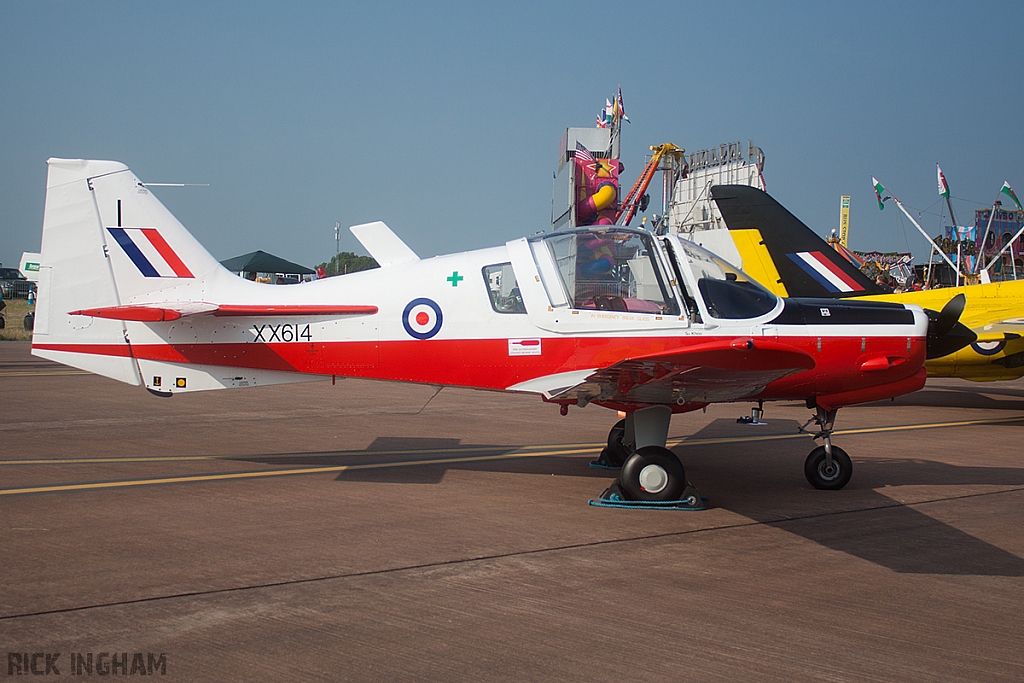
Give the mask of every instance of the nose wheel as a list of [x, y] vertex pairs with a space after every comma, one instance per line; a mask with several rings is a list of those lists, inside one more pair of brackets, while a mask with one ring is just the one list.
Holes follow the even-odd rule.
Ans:
[[804, 470], [807, 480], [813, 487], [823, 490], [840, 490], [849, 482], [852, 475], [852, 461], [844, 450], [836, 446], [831, 447], [831, 459], [826, 452], [825, 446], [819, 446], [810, 453], [805, 462]]
[[804, 427], [813, 422], [819, 427], [819, 431], [812, 436], [816, 439], [821, 438], [824, 444], [816, 448], [810, 453], [805, 462], [804, 469], [805, 477], [814, 488], [822, 490], [840, 490], [848, 484], [852, 476], [853, 464], [845, 450], [831, 444], [831, 436], [834, 431], [834, 423], [837, 411], [835, 409], [828, 411], [820, 407], [816, 407], [816, 414]]

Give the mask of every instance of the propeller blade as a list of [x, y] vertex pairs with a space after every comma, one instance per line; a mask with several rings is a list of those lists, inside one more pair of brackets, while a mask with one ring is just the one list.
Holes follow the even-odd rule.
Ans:
[[958, 321], [966, 305], [966, 297], [964, 293], [960, 293], [949, 301], [942, 309], [938, 316], [936, 327], [936, 335], [943, 336], [950, 332]]
[[929, 320], [929, 325], [927, 343], [927, 359], [933, 359], [952, 354], [977, 340], [977, 335], [958, 320], [966, 306], [966, 296], [961, 293], [949, 300], [940, 312], [926, 310]]

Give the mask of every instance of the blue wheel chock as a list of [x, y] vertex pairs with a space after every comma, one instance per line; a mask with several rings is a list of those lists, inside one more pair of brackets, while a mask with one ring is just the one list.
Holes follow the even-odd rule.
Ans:
[[587, 504], [597, 507], [633, 509], [656, 509], [690, 511], [697, 511], [707, 509], [708, 498], [700, 495], [692, 485], [687, 482], [680, 500], [668, 501], [652, 501], [632, 500], [625, 498], [616, 482], [603, 491], [597, 500], [590, 499]]

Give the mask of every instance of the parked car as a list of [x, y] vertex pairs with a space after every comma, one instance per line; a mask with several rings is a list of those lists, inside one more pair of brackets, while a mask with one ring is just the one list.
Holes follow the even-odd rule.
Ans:
[[28, 298], [29, 292], [35, 290], [35, 284], [27, 279], [19, 270], [12, 268], [0, 268], [0, 291], [4, 298]]

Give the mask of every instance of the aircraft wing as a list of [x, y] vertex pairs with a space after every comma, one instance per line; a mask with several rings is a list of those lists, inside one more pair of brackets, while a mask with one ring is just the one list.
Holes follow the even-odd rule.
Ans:
[[173, 321], [187, 316], [200, 315], [212, 315], [218, 317], [248, 316], [253, 317], [304, 316], [370, 315], [378, 313], [377, 306], [353, 305], [280, 305], [216, 304], [193, 302], [179, 304], [143, 305], [126, 305], [71, 311], [67, 314], [126, 321], [149, 322]]
[[736, 400], [756, 396], [769, 383], [782, 377], [816, 367], [810, 354], [774, 341], [747, 338], [696, 344], [689, 347], [625, 359], [604, 368], [557, 374], [533, 380], [508, 388], [512, 390], [541, 393], [549, 400], [561, 402], [599, 401], [618, 403], [707, 403]]
[[978, 337], [977, 341], [983, 343], [1015, 340], [1024, 337], [1024, 321], [1019, 322], [1015, 321], [1006, 321], [999, 323], [995, 323], [973, 328], [972, 330]]

